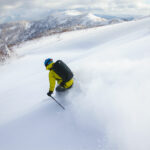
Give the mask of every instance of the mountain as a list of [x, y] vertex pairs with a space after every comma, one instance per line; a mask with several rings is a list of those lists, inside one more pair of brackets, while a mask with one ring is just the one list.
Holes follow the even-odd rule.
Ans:
[[35, 21], [22, 21], [10, 23], [0, 24], [0, 54], [1, 58], [5, 59], [4, 55], [5, 56], [9, 55], [11, 51], [11, 47], [15, 45], [19, 44], [25, 41], [31, 40], [37, 38], [63, 32], [81, 29], [89, 28], [93, 27], [102, 26], [110, 24], [119, 23], [125, 21], [124, 19], [117, 18], [113, 18], [109, 19], [103, 18], [90, 13], [83, 13], [71, 11], [66, 11], [64, 12], [54, 13], [47, 17], [41, 20]]
[[[0, 150], [91, 150], [149, 150], [150, 146], [149, 142], [150, 136], [149, 128], [150, 124], [150, 96], [149, 92], [150, 86], [150, 69], [149, 71], [150, 57], [149, 45], [150, 37], [150, 17], [144, 19], [107, 26], [99, 27], [71, 32], [65, 32], [60, 35], [53, 35], [21, 44], [19, 47], [14, 47], [18, 57], [12, 60], [10, 59], [5, 64], [0, 66]], [[58, 93], [54, 92], [53, 96], [65, 107], [65, 111], [46, 94], [49, 89], [48, 72], [45, 68], [44, 64], [44, 60], [50, 57], [55, 61], [61, 59], [70, 67], [74, 74], [74, 87], [65, 93]]]

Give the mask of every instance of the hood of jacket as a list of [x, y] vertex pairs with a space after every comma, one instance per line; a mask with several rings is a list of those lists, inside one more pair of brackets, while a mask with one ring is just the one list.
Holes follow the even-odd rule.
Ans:
[[46, 70], [48, 70], [52, 69], [52, 68], [54, 64], [55, 63], [52, 63], [46, 66]]

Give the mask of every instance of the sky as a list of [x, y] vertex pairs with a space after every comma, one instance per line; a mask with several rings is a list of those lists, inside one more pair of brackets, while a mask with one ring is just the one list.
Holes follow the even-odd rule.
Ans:
[[0, 22], [5, 22], [9, 21], [22, 20], [26, 19], [29, 20], [33, 20], [44, 17], [53, 11], [68, 10], [78, 10], [87, 12], [88, 11], [101, 14], [118, 15], [149, 15], [150, 13], [150, 1], [148, 0], [81, 0], [60, 0], [62, 1], [54, 0], [5, 0], [0, 0]]

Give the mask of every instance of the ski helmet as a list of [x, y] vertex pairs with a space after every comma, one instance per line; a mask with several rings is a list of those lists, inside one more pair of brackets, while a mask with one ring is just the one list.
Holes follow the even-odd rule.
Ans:
[[44, 63], [45, 67], [46, 67], [53, 62], [53, 59], [49, 58], [47, 58]]

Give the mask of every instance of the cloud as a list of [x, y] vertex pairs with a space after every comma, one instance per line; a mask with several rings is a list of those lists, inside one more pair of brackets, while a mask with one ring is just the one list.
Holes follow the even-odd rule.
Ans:
[[[100, 13], [115, 14], [131, 14], [135, 15], [136, 14], [145, 15], [149, 15], [150, 13], [150, 2], [147, 0], [81, 0], [69, 0], [71, 1], [65, 0], [60, 0], [62, 1], [54, 0], [31, 0], [33, 1], [25, 0], [1, 0], [0, 3], [0, 19], [7, 17], [14, 16], [22, 16], [20, 19], [27, 18], [37, 18], [41, 16], [47, 12], [49, 12], [53, 10], [57, 10], [74, 9], [80, 9], [88, 11], [88, 10], [93, 11], [97, 10], [96, 11]], [[15, 18], [18, 19], [19, 19], [19, 18]]]

